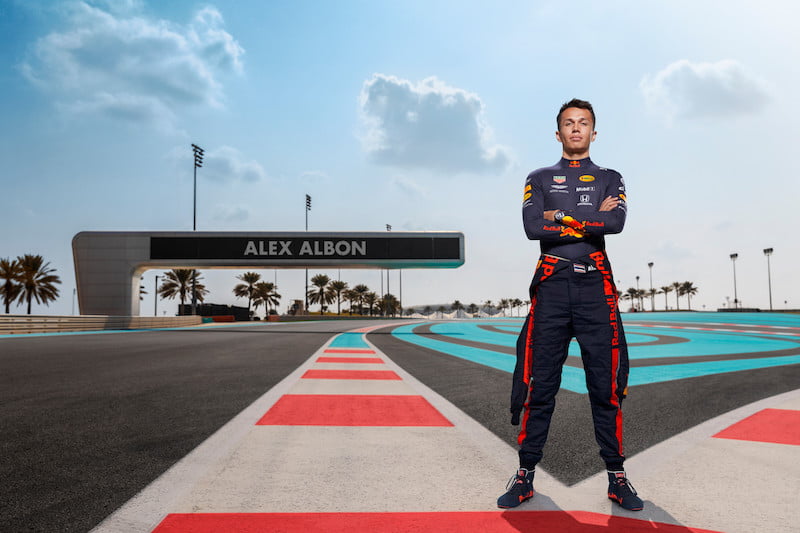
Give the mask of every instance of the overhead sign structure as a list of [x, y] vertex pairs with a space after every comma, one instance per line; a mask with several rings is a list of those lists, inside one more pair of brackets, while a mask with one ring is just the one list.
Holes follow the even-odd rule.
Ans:
[[147, 269], [195, 268], [200, 269], [269, 267], [274, 268], [312, 268], [323, 267], [346, 268], [455, 268], [464, 264], [464, 235], [458, 232], [234, 232], [80, 232], [72, 240], [80, 314], [135, 316], [139, 314], [139, 291], [141, 276]]

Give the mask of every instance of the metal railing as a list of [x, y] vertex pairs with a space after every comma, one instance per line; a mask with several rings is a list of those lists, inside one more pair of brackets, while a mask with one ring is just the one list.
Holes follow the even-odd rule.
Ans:
[[0, 315], [0, 334], [22, 334], [82, 331], [123, 330], [147, 329], [192, 326], [201, 324], [202, 318], [198, 316], [156, 317], [114, 316], [94, 315], [72, 316], [13, 315]]

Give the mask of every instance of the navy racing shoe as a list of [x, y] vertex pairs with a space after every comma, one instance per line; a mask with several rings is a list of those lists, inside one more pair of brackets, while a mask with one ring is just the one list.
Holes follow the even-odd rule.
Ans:
[[517, 507], [523, 502], [534, 496], [533, 482], [534, 474], [534, 470], [528, 470], [521, 467], [513, 477], [509, 481], [506, 488], [507, 492], [497, 499], [497, 506], [504, 509]]
[[643, 509], [643, 502], [638, 496], [636, 491], [627, 478], [624, 471], [619, 471], [615, 472], [609, 471], [608, 474], [609, 479], [608, 498], [616, 502], [622, 507], [627, 510], [634, 511], [639, 511]]

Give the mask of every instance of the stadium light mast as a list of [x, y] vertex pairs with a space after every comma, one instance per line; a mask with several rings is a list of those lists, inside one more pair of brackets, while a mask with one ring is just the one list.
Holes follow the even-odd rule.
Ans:
[[733, 267], [734, 294], [734, 308], [737, 309], [739, 308], [739, 304], [737, 290], [736, 275], [735, 262], [738, 257], [738, 253], [731, 253], [729, 257], [732, 261]]
[[197, 168], [202, 168], [203, 162], [204, 150], [195, 144], [191, 144], [194, 156], [194, 175], [193, 198], [193, 231], [196, 231], [196, 200], [197, 196], [196, 192], [197, 172]]
[[649, 270], [650, 286], [651, 308], [651, 312], [655, 312], [654, 303], [654, 293], [653, 289], [652, 272], [652, 268], [654, 265], [654, 263], [649, 261], [648, 266]]
[[641, 311], [643, 306], [642, 303], [641, 292], [639, 286], [639, 281], [640, 277], [638, 274], [636, 277], [635, 275], [636, 285], [636, 295], [637, 299], [639, 302], [639, 310]]
[[770, 247], [763, 250], [763, 252], [767, 258], [768, 274], [768, 281], [769, 299], [770, 311], [774, 310], [773, 309], [771, 283], [770, 261], [770, 257], [773, 252], [773, 248]]
[[[196, 192], [197, 174], [197, 169], [203, 167], [203, 160], [204, 150], [195, 144], [191, 144], [194, 156], [194, 166], [193, 170], [194, 175], [193, 198], [193, 231], [196, 231], [196, 200], [197, 196]], [[192, 284], [192, 315], [196, 315], [197, 298], [196, 291], [196, 273], [193, 269]]]
[[[384, 313], [387, 313], [386, 305], [388, 301], [386, 297], [390, 292], [390, 271], [387, 267], [386, 272], [386, 279], [387, 283], [386, 288], [386, 293], [383, 297], [384, 305]], [[387, 232], [391, 232], [393, 227], [389, 224], [385, 225]]]
[[[311, 210], [312, 200], [311, 196], [305, 193], [305, 230], [308, 231], [308, 214]], [[309, 306], [308, 297], [308, 270], [306, 267], [305, 272], [305, 313], [308, 314], [308, 304]]]

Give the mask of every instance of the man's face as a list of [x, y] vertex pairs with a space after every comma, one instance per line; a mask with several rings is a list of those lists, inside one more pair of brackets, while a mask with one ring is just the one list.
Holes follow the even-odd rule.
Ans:
[[556, 134], [557, 140], [561, 142], [565, 153], [570, 154], [577, 154], [588, 153], [590, 144], [595, 138], [596, 134], [590, 110], [570, 107], [564, 110], [560, 118], [559, 130]]

